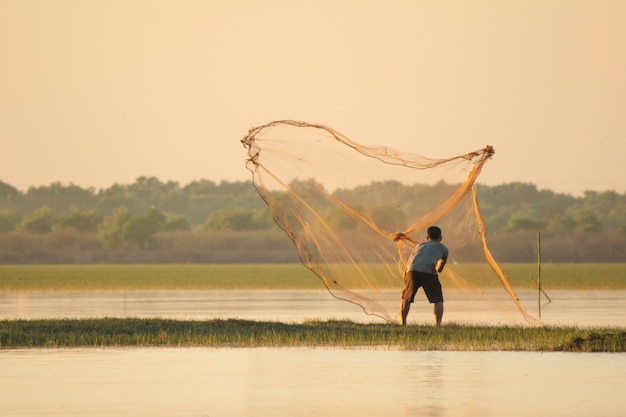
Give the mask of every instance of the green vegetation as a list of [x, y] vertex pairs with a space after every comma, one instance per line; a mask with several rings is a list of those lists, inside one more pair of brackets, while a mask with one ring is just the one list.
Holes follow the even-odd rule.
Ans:
[[[560, 264], [547, 263], [541, 265], [542, 287], [547, 290], [554, 289], [586, 290], [595, 289], [626, 289], [626, 264], [620, 263], [596, 263]], [[514, 288], [536, 288], [537, 284], [538, 268], [536, 264], [526, 263], [506, 263], [500, 265], [509, 278]], [[465, 264], [457, 266], [453, 266], [467, 281], [471, 286], [481, 288], [499, 287], [500, 283], [494, 276], [489, 266], [482, 264]], [[449, 281], [442, 273], [442, 286], [454, 287], [454, 283]]]
[[154, 208], [148, 208], [145, 212], [140, 215], [132, 215], [128, 209], [122, 206], [115, 210], [111, 216], [105, 217], [103, 221], [98, 227], [99, 234], [102, 244], [105, 249], [111, 249], [123, 247], [127, 244], [135, 244], [140, 247], [149, 249], [157, 246], [156, 234], [163, 229], [166, 224], [167, 219], [166, 215]]
[[401, 326], [390, 324], [359, 324], [347, 321], [306, 322], [301, 324], [237, 320], [183, 321], [159, 319], [129, 319], [106, 318], [78, 320], [0, 320], [0, 348], [65, 347], [154, 347], [206, 346], [213, 347], [297, 347], [386, 348], [413, 350], [491, 351], [495, 350], [524, 351], [625, 352], [626, 343], [626, 330], [609, 328], [583, 329], [572, 327], [495, 327], [448, 324], [438, 328], [430, 326]]
[[[110, 290], [125, 289], [157, 289], [161, 290], [174, 289], [323, 289], [321, 281], [300, 264], [221, 264], [151, 265], [0, 265], [0, 291]], [[550, 264], [542, 266], [542, 286], [545, 290], [556, 289], [626, 289], [626, 264], [569, 264], [559, 265]], [[479, 288], [498, 288], [502, 285], [487, 265], [467, 264], [452, 267], [466, 278], [466, 285]], [[537, 266], [530, 264], [504, 264], [503, 269], [509, 275], [513, 288], [536, 288]], [[394, 288], [401, 283], [378, 282], [372, 281], [373, 286], [379, 288]], [[444, 273], [442, 277], [443, 288], [453, 288], [457, 285]]]
[[[244, 239], [259, 239], [259, 231], [272, 235], [276, 227], [267, 208], [250, 181], [237, 182], [201, 180], [182, 186], [176, 182], [163, 182], [156, 178], [141, 176], [131, 184], [115, 184], [109, 188], [98, 190], [55, 182], [47, 186], [31, 187], [23, 192], [0, 180], [0, 263], [142, 263], [161, 262], [164, 257], [174, 263], [239, 262], [244, 253], [238, 246], [220, 254], [190, 253], [184, 241], [209, 242], [223, 239], [226, 231], [248, 233]], [[581, 197], [554, 193], [549, 190], [538, 190], [534, 184], [512, 183], [491, 187], [478, 184], [481, 210], [486, 222], [494, 255], [500, 262], [531, 262], [537, 256], [533, 250], [536, 232], [542, 232], [546, 259], [555, 262], [623, 262], [626, 258], [626, 194], [621, 195], [613, 191], [588, 191]], [[415, 196], [425, 192], [438, 198], [454, 189], [455, 185], [442, 183], [435, 186], [420, 184], [410, 186], [394, 181], [384, 181], [349, 189], [338, 189], [334, 194], [353, 205], [362, 207], [380, 224], [390, 229], [402, 229], [413, 212], [425, 209], [424, 200]], [[355, 220], [330, 207], [323, 214], [327, 223], [337, 230], [353, 233], [359, 229]], [[261, 244], [257, 250], [264, 251], [253, 262], [285, 262], [284, 254], [274, 255], [274, 246], [269, 251]], [[480, 254], [471, 253], [459, 262], [474, 262]], [[446, 231], [447, 243], [453, 246], [455, 241], [452, 231]], [[283, 235], [284, 245], [292, 243]], [[293, 256], [286, 261], [294, 262]]]
[[108, 290], [129, 289], [141, 289], [145, 290], [158, 289], [162, 290], [173, 289], [264, 289], [273, 288], [308, 289], [323, 288], [318, 278], [299, 264], [251, 265], [222, 264], [218, 265], [169, 265], [0, 265], [0, 291]]

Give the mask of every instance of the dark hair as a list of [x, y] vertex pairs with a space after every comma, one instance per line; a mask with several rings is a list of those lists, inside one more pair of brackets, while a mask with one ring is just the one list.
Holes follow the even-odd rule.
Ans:
[[434, 240], [440, 238], [442, 234], [442, 232], [440, 228], [436, 226], [432, 226], [427, 229], [427, 234], [429, 238]]

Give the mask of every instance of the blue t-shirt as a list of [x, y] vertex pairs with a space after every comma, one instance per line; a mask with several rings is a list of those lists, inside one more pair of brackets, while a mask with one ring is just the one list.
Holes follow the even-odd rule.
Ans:
[[413, 251], [408, 261], [406, 271], [415, 271], [433, 274], [437, 275], [437, 265], [440, 259], [445, 264], [448, 257], [448, 251], [447, 247], [437, 240], [429, 240], [431, 241], [420, 242]]

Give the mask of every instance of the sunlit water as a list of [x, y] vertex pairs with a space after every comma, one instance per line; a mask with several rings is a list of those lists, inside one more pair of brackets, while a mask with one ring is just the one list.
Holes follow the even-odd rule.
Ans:
[[[276, 348], [96, 348], [82, 349], [20, 349], [0, 350], [0, 416], [203, 416], [466, 416], [626, 416], [626, 354], [495, 352], [423, 352], [377, 349]], [[158, 317], [184, 319], [234, 318], [294, 322], [315, 319], [347, 319], [357, 321], [381, 322], [379, 318], [367, 316], [356, 306], [334, 299], [326, 291], [111, 291], [103, 292], [48, 292], [0, 293], [0, 319], [96, 317]], [[580, 326], [626, 326], [626, 291], [550, 291], [551, 303], [542, 300], [542, 320], [547, 324], [568, 324]], [[470, 297], [464, 292], [447, 290], [444, 321], [481, 324], [523, 324], [523, 319], [501, 290], [487, 290], [483, 297]], [[410, 323], [432, 322], [432, 307], [419, 296], [411, 312]], [[537, 318], [537, 295], [529, 290], [518, 293], [526, 310]], [[390, 311], [397, 309], [398, 292], [389, 292], [386, 302]]]
[[228, 349], [193, 348], [144, 349], [123, 349], [0, 350], [0, 416], [354, 416], [595, 416], [622, 416], [626, 414], [626, 397], [624, 393], [624, 376], [626, 372], [626, 354], [608, 354], [477, 352], [433, 352], [378, 350], [305, 349], [299, 348], [272, 349], [262, 348]]
[[[364, 314], [363, 310], [353, 304], [335, 299], [326, 291], [260, 290], [221, 290], [217, 291], [118, 291], [48, 292], [0, 292], [0, 319], [131, 317], [154, 317], [201, 320], [219, 318], [232, 318], [289, 322], [300, 322], [307, 320], [345, 319], [360, 322], [385, 322], [382, 319]], [[572, 291], [554, 290], [549, 292], [550, 302], [542, 295], [540, 313], [537, 292], [528, 290], [520, 290], [518, 295], [523, 306], [530, 315], [541, 319], [544, 324], [560, 325], [591, 326], [613, 326], [626, 327], [626, 291], [620, 290], [606, 291]], [[503, 289], [490, 289], [469, 293], [459, 290], [445, 290], [445, 305], [444, 322], [497, 325], [504, 324], [512, 325], [525, 323], [523, 317]], [[433, 321], [432, 307], [420, 291], [409, 315], [409, 323], [429, 323]], [[392, 317], [396, 317], [399, 309], [399, 291], [386, 291], [383, 302]]]

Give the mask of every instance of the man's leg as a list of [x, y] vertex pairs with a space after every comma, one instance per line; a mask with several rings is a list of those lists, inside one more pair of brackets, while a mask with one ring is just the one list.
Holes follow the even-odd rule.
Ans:
[[436, 326], [440, 326], [441, 324], [442, 319], [444, 310], [444, 307], [443, 302], [437, 302], [435, 303], [434, 304], [434, 310], [435, 322]]
[[413, 277], [414, 271], [407, 271], [403, 277], [404, 283], [404, 288], [402, 292], [401, 299], [400, 313], [401, 315], [401, 324], [406, 325], [407, 318], [411, 305], [411, 300], [413, 300], [418, 287]]
[[400, 310], [401, 312], [401, 323], [402, 325], [406, 325], [406, 320], [410, 309], [410, 305], [411, 305], [410, 301], [402, 299]]

